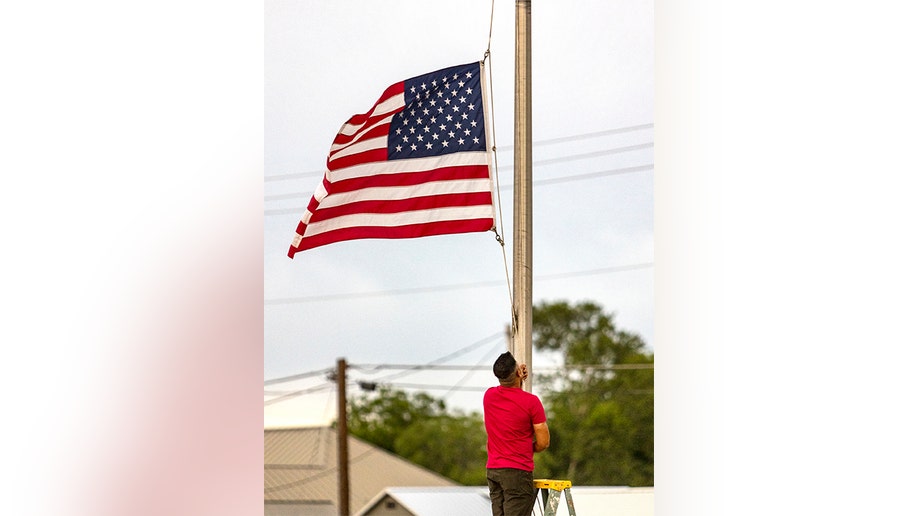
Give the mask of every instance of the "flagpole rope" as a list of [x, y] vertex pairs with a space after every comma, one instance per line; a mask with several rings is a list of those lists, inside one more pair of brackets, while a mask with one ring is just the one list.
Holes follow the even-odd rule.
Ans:
[[[513, 295], [508, 260], [506, 251], [505, 242], [503, 237], [504, 231], [499, 175], [497, 171], [499, 169], [496, 142], [496, 132], [494, 124], [493, 99], [494, 98], [492, 81], [487, 80], [487, 92], [483, 91], [482, 94], [488, 96], [485, 114], [489, 120], [487, 122], [490, 126], [491, 141], [488, 143], [492, 146], [487, 151], [492, 153], [494, 164], [494, 176], [496, 184], [495, 193], [497, 201], [498, 223], [500, 230], [496, 227], [491, 229], [494, 231], [496, 240], [500, 244], [504, 265], [506, 282], [508, 291], [511, 320], [513, 316]], [[487, 61], [488, 69], [487, 74], [489, 78], [493, 76], [491, 65], [492, 61], [490, 54], [490, 49], [489, 47], [484, 56], [484, 61]], [[493, 23], [493, 0], [492, 2], [492, 25]], [[490, 44], [490, 34], [489, 36], [489, 46]]]
[[493, 26], [495, 7], [495, 0], [492, 0], [489, 29], [488, 40], [487, 46], [485, 54], [485, 60], [490, 54], [491, 45], [491, 41], [493, 30]]
[[[487, 93], [482, 92], [489, 97], [486, 112], [489, 116], [489, 123], [491, 131], [491, 148], [487, 150], [493, 154], [496, 186], [495, 192], [497, 199], [498, 221], [500, 232], [495, 226], [493, 230], [497, 241], [500, 245], [504, 263], [506, 283], [508, 292], [511, 321], [514, 314], [512, 286], [505, 244], [503, 237], [504, 230], [499, 178], [497, 157], [496, 134], [494, 123], [493, 101], [494, 97], [492, 81], [488, 80]], [[495, 8], [495, 0], [492, 0], [487, 47], [483, 59], [488, 65], [487, 76], [493, 79], [491, 52], [491, 45]]]

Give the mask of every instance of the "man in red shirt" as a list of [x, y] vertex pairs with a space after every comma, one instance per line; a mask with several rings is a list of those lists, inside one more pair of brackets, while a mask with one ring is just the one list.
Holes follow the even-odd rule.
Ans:
[[533, 487], [534, 452], [540, 452], [548, 448], [550, 439], [544, 408], [538, 397], [522, 389], [522, 383], [528, 376], [526, 364], [518, 364], [509, 351], [499, 356], [493, 365], [493, 371], [501, 385], [487, 389], [483, 397], [484, 421], [487, 434], [487, 476], [493, 516], [526, 516], [531, 515], [535, 500], [536, 492]]

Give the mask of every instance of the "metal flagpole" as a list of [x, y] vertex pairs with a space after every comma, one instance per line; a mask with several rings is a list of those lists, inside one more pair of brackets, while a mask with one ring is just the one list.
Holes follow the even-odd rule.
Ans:
[[[532, 229], [532, 154], [531, 147], [532, 135], [531, 112], [531, 52], [530, 21], [531, 9], [530, 0], [516, 0], [516, 45], [514, 171], [513, 292], [512, 354], [520, 362], [527, 363], [531, 372], [532, 348]], [[531, 392], [531, 376], [524, 381], [523, 389]]]

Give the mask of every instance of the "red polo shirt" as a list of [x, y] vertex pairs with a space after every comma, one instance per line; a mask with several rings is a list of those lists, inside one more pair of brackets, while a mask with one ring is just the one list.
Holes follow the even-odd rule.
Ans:
[[545, 422], [546, 418], [543, 406], [538, 397], [520, 388], [497, 386], [488, 389], [483, 397], [484, 419], [487, 436], [487, 449], [488, 453], [487, 468], [512, 468], [530, 471], [534, 470], [533, 453], [533, 440], [534, 436], [533, 425]]

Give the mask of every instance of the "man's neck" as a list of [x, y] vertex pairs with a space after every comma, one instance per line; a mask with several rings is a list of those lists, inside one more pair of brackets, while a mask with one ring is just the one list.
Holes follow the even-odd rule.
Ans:
[[500, 385], [504, 387], [511, 388], [521, 388], [521, 380], [519, 377], [515, 377], [513, 380], [508, 382], [500, 381]]

